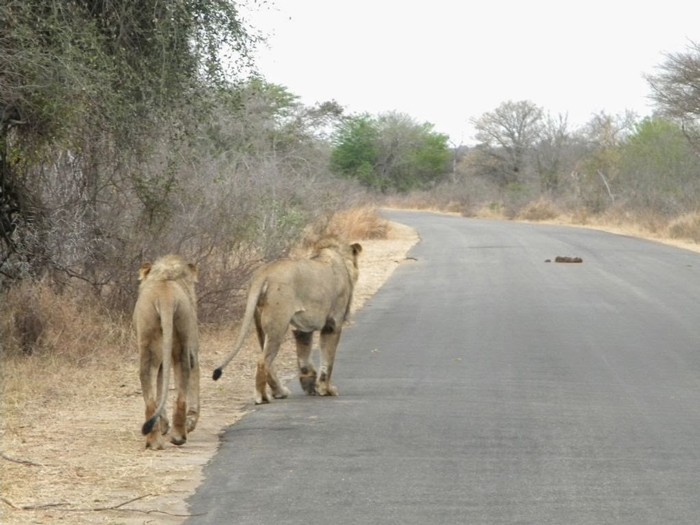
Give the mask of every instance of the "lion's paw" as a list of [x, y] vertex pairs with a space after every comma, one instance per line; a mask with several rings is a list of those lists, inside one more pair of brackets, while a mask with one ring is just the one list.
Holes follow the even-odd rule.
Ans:
[[266, 404], [270, 403], [270, 400], [267, 394], [268, 393], [262, 394], [256, 392], [254, 398], [255, 405], [259, 405]]
[[186, 427], [188, 432], [192, 432], [196, 427], [198, 421], [199, 415], [198, 413], [191, 413], [187, 415], [186, 422]]
[[338, 396], [338, 389], [333, 385], [326, 383], [318, 383], [316, 389], [318, 396]]
[[316, 390], [316, 374], [312, 375], [303, 375], [299, 377], [300, 384], [303, 391], [310, 395], [316, 395], [317, 391]]
[[170, 438], [171, 443], [178, 446], [184, 445], [186, 443], [187, 439], [185, 435], [176, 434], [172, 434]]
[[317, 373], [311, 364], [304, 366], [300, 367], [299, 374], [299, 380], [303, 391], [310, 395], [316, 395], [316, 389]]
[[291, 392], [288, 388], [284, 386], [280, 386], [279, 390], [278, 391], [273, 393], [273, 397], [276, 399], [284, 399], [288, 397]]
[[163, 450], [164, 444], [162, 437], [159, 435], [152, 434], [147, 437], [146, 442], [146, 450]]

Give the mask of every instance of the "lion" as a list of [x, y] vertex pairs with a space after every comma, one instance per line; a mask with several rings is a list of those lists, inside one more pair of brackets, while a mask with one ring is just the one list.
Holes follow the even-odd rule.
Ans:
[[144, 263], [139, 270], [139, 291], [133, 314], [133, 322], [136, 329], [137, 344], [140, 354], [140, 379], [145, 405], [145, 422], [141, 431], [146, 436], [146, 449], [163, 449], [162, 435], [167, 434], [170, 428], [165, 407], [168, 393], [171, 365], [173, 369], [177, 388], [177, 396], [170, 440], [175, 446], [186, 443], [187, 433], [195, 429], [199, 416], [200, 405], [199, 396], [198, 326], [195, 291], [195, 283], [199, 280], [196, 265], [186, 263], [179, 255], [168, 255], [157, 259], [154, 264]]
[[[343, 325], [349, 313], [354, 289], [359, 273], [358, 257], [362, 250], [361, 244], [343, 244], [335, 238], [329, 237], [318, 241], [310, 258], [297, 260], [285, 259], [270, 263], [257, 270], [250, 281], [245, 311], [238, 337], [232, 351], [213, 373], [213, 379], [218, 381], [224, 368], [240, 351], [254, 321], [262, 354], [258, 361], [255, 382], [255, 405], [271, 402], [265, 385], [269, 385], [274, 399], [286, 398], [290, 392], [279, 380], [272, 366], [290, 324], [293, 328], [299, 371], [299, 379], [303, 390], [309, 395], [338, 396], [337, 388], [331, 383], [334, 361]], [[320, 365], [318, 375], [311, 361], [312, 340], [314, 331], [320, 331]]]

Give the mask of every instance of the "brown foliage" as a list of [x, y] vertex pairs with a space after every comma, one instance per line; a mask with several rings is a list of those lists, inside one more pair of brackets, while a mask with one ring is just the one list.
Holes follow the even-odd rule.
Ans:
[[304, 251], [308, 251], [321, 239], [325, 237], [336, 237], [348, 242], [357, 240], [386, 239], [389, 231], [389, 222], [380, 215], [376, 207], [370, 206], [363, 206], [349, 209], [325, 216], [317, 220], [306, 229], [304, 236], [298, 248]]
[[0, 338], [3, 342], [4, 355], [58, 355], [70, 361], [77, 361], [100, 352], [101, 349], [127, 348], [130, 330], [121, 317], [114, 315], [105, 309], [97, 298], [86, 289], [67, 289], [59, 290], [51, 286], [45, 281], [23, 282], [6, 292], [0, 300], [5, 304], [0, 317]]
[[520, 212], [518, 218], [523, 220], [534, 221], [544, 221], [554, 219], [561, 215], [560, 211], [552, 201], [542, 198], [525, 206]]
[[692, 213], [681, 216], [670, 222], [669, 227], [668, 225], [669, 236], [674, 239], [689, 240], [696, 242], [700, 242], [700, 213]]

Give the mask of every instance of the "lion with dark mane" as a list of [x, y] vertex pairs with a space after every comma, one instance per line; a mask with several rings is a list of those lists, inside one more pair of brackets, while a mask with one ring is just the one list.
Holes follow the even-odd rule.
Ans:
[[171, 367], [173, 368], [177, 389], [177, 396], [170, 439], [173, 444], [181, 445], [186, 442], [188, 432], [194, 431], [199, 415], [199, 396], [198, 327], [195, 290], [194, 286], [198, 279], [197, 268], [176, 255], [170, 255], [157, 259], [155, 263], [144, 263], [139, 270], [139, 293], [133, 316], [140, 357], [140, 379], [145, 405], [145, 422], [141, 431], [146, 437], [146, 448], [163, 449], [162, 436], [170, 430], [165, 407], [168, 393]]
[[[224, 368], [239, 352], [254, 321], [262, 353], [257, 365], [255, 384], [255, 404], [270, 402], [266, 386], [269, 385], [274, 398], [286, 398], [290, 391], [281, 384], [273, 368], [273, 363], [290, 324], [295, 338], [300, 382], [303, 390], [310, 395], [337, 395], [337, 389], [331, 383], [334, 361], [343, 325], [349, 313], [354, 289], [358, 276], [358, 257], [362, 249], [360, 244], [345, 244], [330, 236], [321, 240], [315, 245], [313, 253], [309, 259], [284, 259], [267, 264], [255, 272], [250, 282], [245, 312], [237, 340], [232, 351], [213, 373], [213, 380], [219, 379]], [[311, 361], [312, 339], [315, 331], [320, 331], [320, 364], [318, 374]]]

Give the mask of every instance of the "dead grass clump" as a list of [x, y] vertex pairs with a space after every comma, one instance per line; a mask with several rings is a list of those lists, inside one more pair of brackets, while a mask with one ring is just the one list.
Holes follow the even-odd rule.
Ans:
[[575, 207], [571, 214], [571, 219], [570, 219], [573, 224], [577, 224], [584, 225], [588, 224], [590, 220], [590, 211], [584, 207]]
[[327, 236], [334, 236], [340, 239], [356, 241], [371, 239], [386, 239], [389, 231], [389, 224], [387, 220], [381, 217], [375, 207], [366, 206], [338, 212], [315, 223], [307, 231], [302, 245], [307, 246], [313, 245], [317, 239]]
[[495, 201], [484, 204], [476, 210], [475, 215], [477, 217], [489, 219], [506, 219], [506, 214], [505, 207], [502, 202]]
[[562, 213], [554, 203], [547, 199], [538, 199], [538, 200], [530, 203], [523, 208], [518, 215], [518, 219], [530, 221], [546, 221], [558, 218]]
[[390, 207], [402, 209], [425, 210], [443, 210], [443, 204], [441, 199], [437, 196], [435, 191], [428, 192], [416, 190], [408, 194], [399, 194], [391, 196], [385, 198], [385, 204]]
[[128, 346], [130, 332], [123, 321], [112, 319], [112, 315], [101, 305], [97, 297], [93, 297], [84, 291], [66, 289], [59, 291], [43, 281], [22, 283], [4, 293], [4, 307], [0, 313], [0, 336], [4, 342], [3, 355], [59, 355], [66, 360], [77, 361], [95, 354], [96, 344], [112, 348]]
[[629, 209], [622, 206], [615, 206], [605, 211], [604, 213], [590, 217], [589, 225], [599, 228], [610, 229], [618, 232], [641, 237], [662, 238], [667, 235], [668, 225], [668, 218], [651, 210], [643, 210]]
[[668, 226], [668, 234], [672, 239], [691, 240], [695, 242], [700, 242], [700, 212], [696, 212], [683, 215], [673, 220]]
[[386, 239], [389, 228], [389, 222], [381, 217], [375, 207], [361, 207], [337, 213], [331, 218], [330, 229], [336, 231], [341, 235], [348, 239], [356, 240], [373, 239]]

